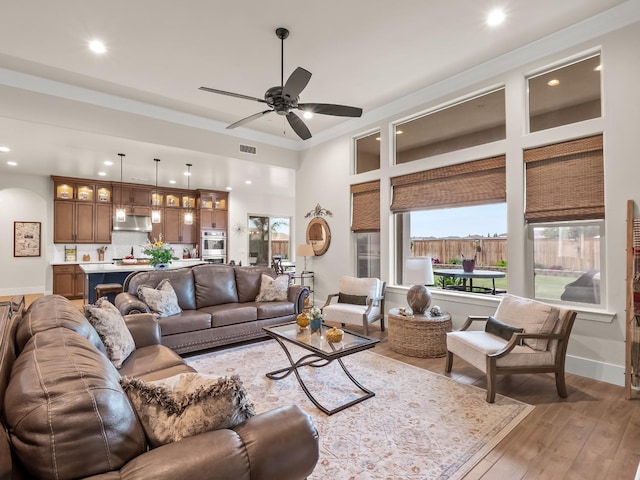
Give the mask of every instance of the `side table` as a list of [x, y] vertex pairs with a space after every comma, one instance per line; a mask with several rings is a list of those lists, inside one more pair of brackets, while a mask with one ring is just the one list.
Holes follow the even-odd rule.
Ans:
[[440, 316], [433, 316], [428, 312], [411, 316], [400, 315], [399, 309], [395, 308], [390, 310], [388, 314], [388, 339], [390, 347], [395, 352], [414, 357], [429, 358], [443, 357], [447, 354], [446, 341], [446, 333], [452, 330], [451, 314], [445, 313]]

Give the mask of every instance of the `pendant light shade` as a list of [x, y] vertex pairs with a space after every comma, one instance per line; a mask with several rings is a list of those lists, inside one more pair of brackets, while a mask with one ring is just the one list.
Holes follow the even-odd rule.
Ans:
[[154, 207], [151, 213], [151, 221], [156, 224], [161, 223], [161, 212], [159, 208], [158, 209], [159, 204], [158, 187], [158, 168], [160, 159], [154, 159], [155, 164], [155, 195], [153, 203]]
[[122, 153], [117, 153], [120, 157], [120, 199], [119, 206], [116, 210], [116, 222], [121, 223], [126, 222], [126, 211], [125, 207], [123, 203], [123, 157], [126, 155]]
[[190, 178], [191, 174], [190, 169], [193, 164], [187, 164], [188, 170], [186, 174], [188, 182], [187, 195], [187, 210], [184, 216], [184, 221], [185, 225], [193, 225], [193, 214], [191, 210], [190, 193]]

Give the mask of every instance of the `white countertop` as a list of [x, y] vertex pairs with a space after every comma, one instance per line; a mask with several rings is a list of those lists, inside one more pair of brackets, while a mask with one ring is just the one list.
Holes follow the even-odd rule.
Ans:
[[[137, 265], [105, 263], [87, 263], [85, 264], [81, 263], [79, 265], [83, 272], [89, 274], [93, 273], [116, 272], [150, 271], [155, 268], [148, 264]], [[180, 259], [178, 260], [174, 260], [168, 267], [168, 269], [173, 269], [206, 263], [198, 259]]]

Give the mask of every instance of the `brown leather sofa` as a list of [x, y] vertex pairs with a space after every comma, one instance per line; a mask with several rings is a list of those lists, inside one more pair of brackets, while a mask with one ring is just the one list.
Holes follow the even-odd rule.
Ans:
[[147, 381], [192, 371], [174, 351], [161, 345], [158, 324], [149, 314], [131, 315], [125, 320], [135, 340], [136, 348], [118, 371], [106, 357], [104, 345], [82, 313], [63, 297], [54, 295], [39, 298], [24, 312], [19, 310], [9, 318], [10, 307], [0, 305], [0, 416], [0, 479], [54, 478], [59, 480], [89, 478], [93, 480], [140, 479], [216, 479], [243, 480], [303, 479], [313, 471], [318, 458], [318, 435], [310, 419], [298, 406], [287, 406], [257, 415], [234, 427], [206, 432], [149, 450], [141, 424], [119, 383], [120, 375], [131, 375]]
[[204, 264], [180, 269], [133, 272], [125, 280], [122, 292], [116, 297], [115, 304], [123, 315], [152, 312], [149, 308], [136, 294], [140, 286], [157, 287], [161, 280], [168, 279], [176, 293], [182, 313], [159, 319], [162, 343], [178, 353], [185, 353], [265, 337], [262, 327], [294, 320], [304, 307], [304, 302], [309, 294], [309, 288], [301, 285], [289, 285], [287, 301], [265, 302], [254, 302], [260, 290], [262, 273], [275, 277], [274, 269], [263, 267], [239, 267], [215, 264]]

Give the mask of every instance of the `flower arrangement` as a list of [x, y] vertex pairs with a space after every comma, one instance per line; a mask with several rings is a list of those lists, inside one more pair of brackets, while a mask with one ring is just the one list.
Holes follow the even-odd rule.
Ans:
[[319, 307], [313, 306], [309, 311], [308, 316], [310, 320], [310, 327], [312, 332], [319, 331], [322, 325], [323, 315]]
[[162, 235], [160, 235], [158, 239], [155, 239], [144, 247], [143, 253], [151, 257], [149, 263], [152, 266], [163, 264], [170, 264], [173, 260], [178, 258], [172, 255], [172, 249], [170, 245], [162, 241]]

